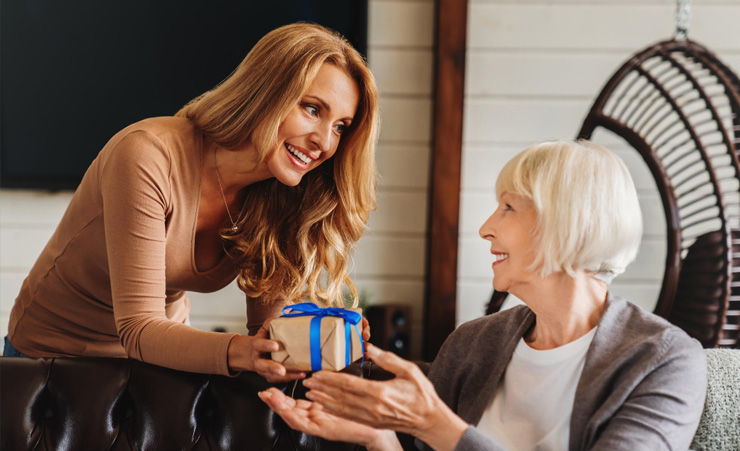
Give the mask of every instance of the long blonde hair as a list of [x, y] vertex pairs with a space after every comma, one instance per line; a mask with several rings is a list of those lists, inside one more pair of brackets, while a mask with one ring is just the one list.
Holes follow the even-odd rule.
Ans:
[[281, 300], [296, 301], [306, 297], [327, 304], [342, 305], [343, 286], [348, 286], [357, 304], [357, 292], [346, 270], [355, 243], [365, 230], [369, 212], [376, 207], [375, 190], [377, 179], [374, 152], [379, 127], [378, 96], [374, 79], [363, 57], [340, 35], [319, 25], [298, 22], [273, 30], [261, 39], [232, 74], [217, 87], [194, 99], [178, 112], [177, 116], [188, 117], [215, 143], [225, 148], [236, 149], [250, 143], [256, 148], [258, 165], [277, 147], [278, 127], [305, 93], [321, 66], [327, 62], [345, 71], [359, 86], [360, 100], [351, 125], [344, 133], [334, 156], [304, 176], [298, 186], [289, 187], [272, 178], [246, 187], [245, 206], [240, 216], [238, 233], [222, 230], [222, 237], [227, 240], [226, 250], [239, 269], [238, 284], [248, 296], [270, 302]]

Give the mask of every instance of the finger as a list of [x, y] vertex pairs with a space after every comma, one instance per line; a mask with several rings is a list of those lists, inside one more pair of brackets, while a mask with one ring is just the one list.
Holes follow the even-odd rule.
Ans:
[[366, 342], [370, 340], [371, 335], [370, 326], [368, 321], [365, 317], [362, 320], [362, 336], [364, 341]]
[[366, 346], [366, 355], [382, 368], [398, 376], [411, 374], [414, 370], [419, 368], [415, 364], [404, 359], [390, 352], [382, 350], [376, 346], [368, 343]]
[[317, 388], [312, 388], [306, 393], [306, 397], [312, 401], [314, 401], [314, 405], [322, 406], [330, 413], [347, 419], [377, 426], [377, 422], [378, 416], [372, 413], [377, 411], [382, 402], [378, 397], [377, 391], [370, 391], [369, 393], [357, 394], [331, 387], [321, 386]]
[[331, 396], [321, 391], [311, 390], [306, 393], [306, 397], [314, 403], [312, 404], [333, 415], [346, 419], [367, 424], [371, 422], [369, 419], [370, 415], [364, 411], [361, 399], [349, 394], [343, 394], [342, 398], [338, 399]]
[[268, 391], [258, 392], [258, 397], [271, 409], [277, 412], [287, 407], [285, 401], [275, 394]]
[[315, 424], [311, 422], [308, 416], [309, 414], [307, 410], [286, 409], [277, 412], [280, 416], [291, 429], [303, 432], [307, 434], [316, 436], [321, 434], [316, 428]]
[[302, 372], [288, 372], [286, 375], [282, 376], [273, 375], [268, 373], [268, 374], [263, 375], [268, 382], [273, 383], [283, 383], [303, 379], [307, 376]]
[[306, 393], [306, 398], [310, 400], [314, 404], [322, 406], [327, 408], [332, 411], [336, 411], [335, 409], [339, 407], [343, 403], [330, 395], [324, 392], [316, 390], [311, 390]]
[[[294, 400], [296, 409], [297, 408], [304, 409], [308, 409], [315, 404], [307, 400], [301, 399], [296, 399], [298, 400]], [[320, 405], [315, 405], [320, 408], [321, 408]]]
[[360, 396], [375, 397], [379, 389], [380, 382], [367, 379], [360, 378], [356, 376], [344, 373], [339, 373], [327, 371], [320, 371], [313, 374], [311, 378], [305, 381], [304, 385], [310, 389], [319, 388], [323, 391], [327, 392], [334, 396], [339, 396], [340, 393], [352, 393]]
[[267, 390], [258, 393], [259, 397], [269, 405], [274, 410], [278, 409], [295, 408], [297, 407], [297, 400], [287, 396], [276, 388], [272, 387]]
[[269, 338], [269, 326], [270, 322], [278, 318], [277, 316], [273, 316], [275, 317], [270, 317], [264, 320], [260, 328], [256, 334], [255, 333], [255, 338]]
[[260, 338], [254, 337], [252, 344], [252, 349], [257, 352], [264, 353], [276, 352], [280, 349], [280, 344], [276, 341], [264, 338]]
[[254, 367], [255, 371], [263, 375], [269, 374], [275, 376], [284, 376], [288, 373], [284, 366], [272, 360], [259, 358], [254, 361]]

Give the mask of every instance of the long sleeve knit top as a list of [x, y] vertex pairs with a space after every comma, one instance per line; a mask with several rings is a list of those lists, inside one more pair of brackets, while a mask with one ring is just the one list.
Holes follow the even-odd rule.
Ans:
[[[24, 282], [11, 312], [8, 338], [18, 350], [31, 357], [52, 356], [86, 356], [129, 357], [180, 370], [228, 375], [227, 348], [234, 334], [200, 331], [186, 325], [190, 308], [186, 291], [211, 292], [221, 289], [236, 277], [236, 269], [225, 255], [214, 267], [201, 271], [196, 266], [194, 257], [195, 237], [206, 142], [201, 131], [185, 118], [164, 117], [145, 120], [123, 129], [109, 141], [88, 169], [58, 227]], [[274, 309], [248, 300], [251, 322], [260, 321]]]

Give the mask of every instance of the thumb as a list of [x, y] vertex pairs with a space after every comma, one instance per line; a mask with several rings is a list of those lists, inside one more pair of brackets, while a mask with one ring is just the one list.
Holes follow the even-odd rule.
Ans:
[[265, 320], [258, 331], [255, 335], [255, 338], [269, 338], [269, 325], [272, 320], [276, 319], [276, 317], [270, 317]]

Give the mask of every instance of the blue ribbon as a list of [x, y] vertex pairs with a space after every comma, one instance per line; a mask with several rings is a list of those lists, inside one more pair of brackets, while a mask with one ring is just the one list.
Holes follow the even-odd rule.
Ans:
[[344, 319], [345, 329], [346, 348], [345, 359], [345, 367], [351, 363], [351, 329], [353, 326], [358, 335], [362, 348], [362, 361], [361, 366], [364, 365], [364, 344], [361, 333], [357, 325], [362, 319], [361, 313], [339, 308], [321, 308], [313, 303], [300, 303], [287, 306], [282, 309], [283, 316], [288, 317], [313, 316], [310, 325], [310, 339], [311, 361], [312, 371], [320, 371], [322, 367], [320, 332], [320, 327], [321, 321], [324, 317], [329, 316], [340, 317]]

